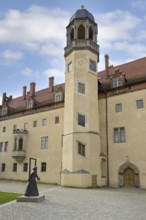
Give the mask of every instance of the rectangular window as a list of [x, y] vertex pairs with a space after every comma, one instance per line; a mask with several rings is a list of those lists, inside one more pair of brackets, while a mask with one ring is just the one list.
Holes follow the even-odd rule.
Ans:
[[28, 123], [24, 123], [24, 128], [25, 130], [28, 129]]
[[59, 122], [59, 116], [56, 116], [55, 119], [55, 124], [58, 124]]
[[15, 125], [17, 124], [13, 125], [13, 130], [17, 129], [17, 125]]
[[17, 172], [17, 163], [13, 163], [13, 172]]
[[78, 85], [78, 92], [82, 94], [85, 94], [85, 84], [79, 82]]
[[48, 147], [48, 136], [44, 136], [46, 137], [41, 137], [41, 149], [47, 149]]
[[78, 114], [78, 125], [80, 125], [84, 127], [85, 127], [85, 116], [84, 115]]
[[28, 170], [28, 163], [24, 163], [23, 166], [23, 172], [27, 172]]
[[37, 121], [33, 121], [33, 127], [37, 127]]
[[137, 109], [143, 108], [144, 106], [142, 98], [141, 100], [136, 100], [136, 105]]
[[114, 128], [114, 143], [126, 142], [125, 141], [125, 128], [123, 127], [119, 127], [121, 128]]
[[2, 163], [1, 170], [2, 172], [6, 172], [5, 171], [6, 164], [4, 163]]
[[46, 162], [42, 162], [41, 165], [41, 172], [46, 172]]
[[118, 112], [122, 112], [122, 104], [120, 103], [118, 104], [116, 104], [115, 107], [115, 111]]
[[6, 141], [4, 145], [4, 150], [6, 153], [8, 146], [8, 141]]
[[3, 150], [3, 142], [0, 142], [0, 152], [4, 151]]
[[42, 119], [42, 126], [46, 126], [47, 122], [47, 119]]
[[6, 127], [3, 127], [3, 132], [6, 132]]
[[96, 71], [96, 62], [90, 59], [90, 70], [95, 71]]
[[85, 156], [85, 145], [80, 142], [78, 142], [78, 154], [83, 155], [81, 156]]
[[72, 63], [71, 61], [68, 65], [68, 72], [72, 71]]

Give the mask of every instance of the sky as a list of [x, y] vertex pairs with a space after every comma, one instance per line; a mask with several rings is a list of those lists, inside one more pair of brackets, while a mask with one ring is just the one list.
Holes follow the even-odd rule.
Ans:
[[1, 103], [2, 95], [5, 91], [9, 97], [11, 94], [13, 97], [22, 96], [23, 86], [27, 86], [27, 91], [29, 91], [31, 82], [36, 82], [36, 90], [40, 90], [48, 87], [48, 77], [55, 76], [54, 84], [65, 83], [65, 71], [64, 48], [66, 45], [66, 28], [72, 15], [83, 5], [90, 13], [92, 13], [98, 26], [98, 43], [100, 47], [100, 61], [98, 65], [99, 72], [105, 68], [104, 59], [104, 55], [108, 53], [110, 65], [114, 65], [114, 66], [146, 56], [146, 13], [146, 0], [127, 0], [123, 1], [119, 0], [66, 0], [0, 0], [0, 105]]

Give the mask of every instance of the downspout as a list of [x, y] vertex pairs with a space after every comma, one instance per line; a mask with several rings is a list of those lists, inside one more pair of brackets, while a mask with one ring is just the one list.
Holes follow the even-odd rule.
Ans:
[[109, 150], [108, 135], [108, 102], [107, 93], [107, 89], [105, 88], [104, 92], [105, 90], [105, 103], [106, 107], [105, 105], [106, 109], [106, 148], [107, 156], [106, 154], [107, 158], [107, 186], [108, 188], [110, 184], [109, 183]]

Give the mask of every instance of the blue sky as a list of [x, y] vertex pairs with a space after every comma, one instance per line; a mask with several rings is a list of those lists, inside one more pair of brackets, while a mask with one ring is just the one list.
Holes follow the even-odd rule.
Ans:
[[22, 93], [22, 87], [25, 85], [29, 91], [30, 82], [36, 82], [36, 90], [39, 90], [48, 87], [48, 77], [53, 76], [55, 77], [55, 84], [61, 83], [65, 81], [64, 72], [65, 72], [64, 49], [66, 42], [66, 27], [68, 24], [70, 17], [79, 9], [81, 5], [84, 5], [86, 9], [92, 13], [98, 25], [98, 42], [100, 46], [100, 56], [99, 71], [104, 69], [104, 54], [108, 53], [110, 58], [110, 65], [116, 65], [146, 56], [146, 17], [145, 13], [146, 9], [146, 0], [127, 0], [123, 1], [119, 0], [75, 0], [71, 1], [67, 0], [0, 0], [0, 104], [3, 92], [6, 92], [8, 96], [13, 95], [13, 97], [20, 96]]

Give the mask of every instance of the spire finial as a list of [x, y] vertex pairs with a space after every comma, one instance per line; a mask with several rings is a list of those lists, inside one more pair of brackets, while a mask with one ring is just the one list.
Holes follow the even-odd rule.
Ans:
[[84, 5], [81, 5], [81, 9], [84, 9]]

